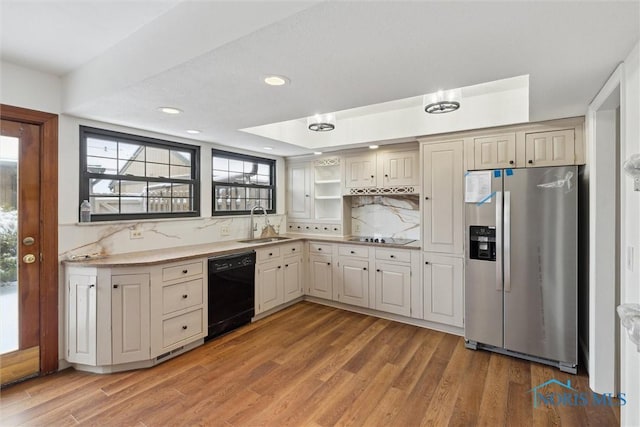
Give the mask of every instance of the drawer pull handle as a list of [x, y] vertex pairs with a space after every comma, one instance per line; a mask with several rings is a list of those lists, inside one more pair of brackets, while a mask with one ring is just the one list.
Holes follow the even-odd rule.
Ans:
[[387, 174], [383, 175], [387, 178], [390, 176]]
[[290, 266], [287, 264], [285, 264], [285, 268], [288, 268]]
[[510, 159], [509, 164], [513, 165], [515, 163], [513, 162], [515, 161], [511, 160]]
[[183, 299], [187, 299], [188, 298], [188, 294], [183, 294], [182, 297]]
[[382, 271], [380, 269], [376, 269], [377, 273], [378, 272]]
[[390, 255], [390, 258], [395, 258], [395, 255]]
[[371, 175], [372, 180], [374, 177], [374, 175]]
[[425, 197], [425, 200], [429, 200], [429, 197]]
[[269, 253], [269, 256], [273, 256], [273, 253]]
[[189, 270], [186, 269], [182, 270], [183, 275], [184, 274], [187, 274], [189, 272], [187, 271]]
[[350, 252], [351, 254], [355, 254], [355, 251], [351, 250]]
[[116, 284], [114, 285], [113, 286], [114, 289], [118, 289], [119, 285]]
[[534, 163], [533, 160], [528, 160], [528, 164], [533, 164]]
[[95, 287], [95, 284], [91, 284], [87, 287], [91, 288]]
[[318, 251], [322, 251], [322, 248], [318, 248]]
[[292, 251], [295, 252], [296, 250], [296, 248], [292, 248]]
[[187, 330], [188, 328], [188, 326], [184, 325], [182, 327], [183, 330]]

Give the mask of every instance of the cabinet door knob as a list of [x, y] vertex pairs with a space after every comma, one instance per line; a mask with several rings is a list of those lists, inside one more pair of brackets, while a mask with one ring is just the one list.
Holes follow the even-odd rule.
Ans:
[[290, 266], [287, 264], [285, 264], [285, 268], [288, 268]]
[[383, 175], [387, 178], [390, 176], [387, 174]]
[[296, 248], [292, 248], [292, 251], [295, 252], [296, 250]]
[[425, 265], [428, 265], [430, 263], [427, 261], [425, 261]]
[[429, 197], [425, 197], [425, 200], [429, 200]]
[[513, 162], [515, 161], [511, 160], [510, 159], [509, 164], [513, 165], [515, 163]]
[[534, 163], [533, 160], [528, 160], [528, 164], [533, 164]]
[[374, 175], [371, 175], [372, 180], [374, 177]]
[[307, 197], [307, 198], [311, 196], [308, 194], [306, 194], [305, 197]]
[[95, 284], [91, 284], [87, 287], [92, 288], [96, 287], [95, 286]]
[[390, 255], [390, 258], [395, 258], [395, 255]]
[[114, 287], [112, 288], [116, 289], [120, 286], [116, 284], [112, 286]]
[[355, 251], [351, 250], [350, 252], [351, 254], [355, 254]]
[[273, 256], [273, 253], [269, 253], [269, 256]]
[[278, 266], [278, 269], [281, 269], [282, 267], [283, 266]]
[[322, 251], [322, 248], [318, 248], [318, 251]]
[[376, 272], [380, 272], [381, 270], [380, 269], [376, 269]]
[[187, 299], [188, 298], [188, 294], [183, 294], [182, 297], [183, 299]]
[[326, 264], [330, 266], [332, 264], [329, 262]]
[[188, 326], [184, 325], [182, 327], [183, 330], [187, 330], [188, 328]]
[[183, 275], [184, 274], [187, 274], [189, 272], [187, 271], [189, 270], [186, 269], [182, 270]]
[[365, 267], [362, 269], [365, 271], [367, 271], [367, 268]]

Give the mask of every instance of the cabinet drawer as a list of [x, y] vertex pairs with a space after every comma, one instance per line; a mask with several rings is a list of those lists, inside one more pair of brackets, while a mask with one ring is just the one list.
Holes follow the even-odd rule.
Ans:
[[365, 246], [339, 246], [338, 251], [339, 255], [342, 256], [358, 257], [367, 258], [369, 255], [369, 248]]
[[281, 250], [279, 246], [275, 246], [270, 248], [260, 249], [256, 250], [256, 254], [257, 262], [267, 261], [279, 257], [281, 252], [279, 251]]
[[203, 271], [203, 265], [202, 261], [197, 262], [184, 264], [168, 267], [163, 268], [162, 273], [162, 280], [166, 282], [167, 281], [171, 281], [177, 279], [195, 276], [202, 275]]
[[191, 281], [180, 283], [174, 285], [164, 286], [162, 290], [163, 298], [163, 314], [167, 314], [194, 306], [202, 304], [203, 288], [203, 279], [199, 279]]
[[313, 243], [310, 243], [310, 252], [312, 253], [327, 254], [331, 254], [332, 252], [332, 245], [328, 244], [316, 243], [311, 242]]
[[281, 252], [283, 256], [302, 254], [302, 242], [298, 242], [296, 243], [288, 244], [280, 246], [280, 252]]
[[203, 316], [203, 309], [199, 309], [182, 315], [167, 319], [163, 321], [163, 346], [165, 348], [177, 343], [202, 334]]
[[411, 257], [409, 251], [388, 249], [376, 249], [376, 259], [379, 260], [396, 261], [403, 262], [407, 262], [407, 263], [411, 261]]

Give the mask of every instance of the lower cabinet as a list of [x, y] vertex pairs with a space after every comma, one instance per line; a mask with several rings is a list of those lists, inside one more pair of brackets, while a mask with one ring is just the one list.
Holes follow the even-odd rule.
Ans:
[[313, 253], [309, 255], [309, 284], [308, 293], [319, 298], [332, 299], [333, 293], [332, 255], [328, 255]]
[[304, 274], [302, 255], [289, 256], [285, 256], [283, 260], [283, 272], [284, 302], [289, 302], [303, 295], [302, 281]]
[[255, 290], [256, 307], [254, 313], [259, 314], [295, 299], [303, 295], [302, 282], [303, 274], [302, 251], [302, 243], [284, 245], [276, 250], [272, 248], [258, 249], [256, 253], [258, 260], [268, 260], [256, 263]]
[[112, 291], [111, 309], [112, 313], [112, 363], [117, 364], [150, 359], [150, 274], [133, 274], [131, 275], [115, 275], [111, 277]]
[[282, 266], [282, 258], [262, 263], [256, 265], [256, 299], [257, 303], [256, 314], [264, 312], [284, 303], [283, 275]]
[[97, 305], [96, 294], [97, 274], [96, 269], [89, 268], [85, 269], [67, 269], [67, 284], [65, 291], [66, 308], [65, 312], [66, 338], [66, 359], [70, 362], [92, 365], [96, 365], [97, 353]]
[[365, 260], [346, 258], [341, 257], [338, 262], [338, 273], [335, 292], [337, 301], [353, 305], [364, 307], [369, 307], [369, 262]]
[[462, 258], [451, 257], [425, 252], [424, 257], [424, 272], [423, 276], [424, 286], [424, 319], [431, 321], [459, 327], [463, 327], [464, 299], [463, 295], [464, 275], [464, 262]]
[[384, 262], [376, 261], [376, 289], [375, 308], [379, 310], [406, 316], [410, 316], [411, 312], [411, 266], [398, 263]]

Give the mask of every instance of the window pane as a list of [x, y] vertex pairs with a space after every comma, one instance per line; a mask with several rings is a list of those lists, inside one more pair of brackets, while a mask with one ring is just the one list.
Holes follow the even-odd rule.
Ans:
[[191, 155], [189, 152], [181, 151], [171, 150], [171, 162], [169, 162], [173, 165], [180, 165], [184, 166], [187, 165], [191, 165]]
[[120, 175], [129, 175], [143, 177], [145, 176], [145, 163], [143, 162], [135, 161], [119, 160], [118, 164], [119, 168], [117, 173]]
[[260, 194], [260, 198], [267, 199], [271, 199], [271, 189], [261, 189], [259, 190]]
[[237, 160], [229, 159], [229, 170], [233, 172], [243, 172], [244, 170], [243, 165], [243, 161]]
[[260, 175], [256, 175], [256, 180], [255, 182], [259, 185], [269, 185], [271, 184], [270, 180], [270, 176]]
[[216, 182], [220, 182], [227, 183], [228, 181], [229, 175], [228, 171], [217, 170], [213, 170], [213, 181]]
[[167, 197], [153, 197], [150, 195], [148, 200], [149, 208], [149, 212], [171, 212], [171, 198]]
[[244, 172], [250, 174], [256, 174], [257, 172], [258, 166], [256, 163], [252, 162], [245, 161], [244, 164]]
[[119, 197], [110, 197], [99, 196], [95, 197], [90, 197], [91, 210], [92, 214], [117, 214], [121, 211], [119, 209], [120, 204]]
[[214, 156], [213, 159], [213, 169], [216, 170], [224, 171], [228, 171], [229, 166], [228, 161], [228, 159]]
[[169, 164], [147, 163], [146, 168], [146, 176], [151, 177], [158, 177], [169, 178]]
[[161, 148], [153, 147], [146, 147], [146, 161], [149, 162], [168, 164], [169, 162], [169, 150]]
[[244, 178], [245, 176], [243, 172], [230, 172], [229, 179], [230, 184], [231, 183], [242, 184], [246, 183]]
[[133, 144], [120, 142], [118, 144], [118, 156], [119, 160], [132, 160], [145, 161], [145, 147], [137, 144]]
[[191, 197], [192, 193], [192, 186], [188, 184], [172, 184], [172, 197], [176, 198], [177, 197], [187, 197], [187, 198]]
[[170, 178], [190, 179], [191, 177], [191, 167], [185, 166], [177, 166], [171, 165], [170, 168]]
[[257, 173], [261, 175], [270, 175], [270, 166], [266, 164], [259, 164], [258, 167]]
[[141, 196], [146, 195], [147, 191], [147, 182], [143, 181], [120, 181], [120, 192], [122, 195], [133, 196]]
[[97, 179], [90, 179], [90, 186], [89, 190], [91, 195], [119, 195], [119, 180]]
[[121, 204], [120, 213], [140, 213], [147, 212], [147, 197], [121, 197]]
[[117, 174], [118, 167], [117, 166], [117, 160], [113, 159], [105, 158], [91, 157], [87, 157], [87, 172], [91, 173], [110, 174]]
[[89, 137], [87, 140], [87, 155], [90, 156], [113, 158], [113, 159], [117, 158], [117, 143], [113, 141], [103, 140]]
[[172, 198], [172, 211], [175, 212], [188, 211], [192, 210], [191, 205], [192, 207], [192, 199], [188, 198]]
[[153, 182], [148, 184], [148, 193], [149, 197], [171, 197], [171, 189], [172, 183], [159, 183]]

